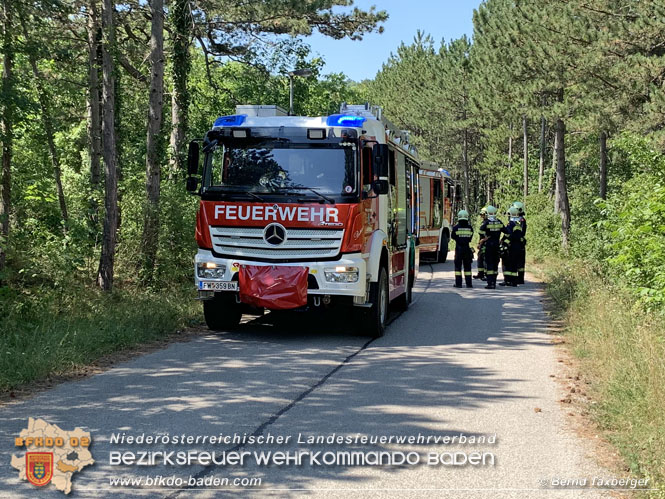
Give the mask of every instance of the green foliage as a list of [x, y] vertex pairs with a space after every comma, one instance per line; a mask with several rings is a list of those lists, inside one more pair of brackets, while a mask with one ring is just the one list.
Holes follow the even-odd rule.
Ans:
[[528, 226], [527, 233], [527, 251], [533, 257], [541, 259], [546, 256], [551, 254], [552, 250], [560, 247], [561, 230], [560, 229], [561, 221], [558, 215], [554, 214], [552, 200], [546, 194], [534, 194], [527, 199], [526, 206], [526, 217]]
[[74, 368], [89, 365], [102, 356], [143, 343], [162, 339], [180, 327], [186, 326], [198, 317], [199, 311], [190, 286], [178, 285], [163, 289], [159, 293], [149, 294], [136, 291], [121, 291], [108, 295], [91, 286], [81, 285], [80, 281], [70, 281], [71, 286], [64, 290], [43, 285], [35, 277], [32, 282], [24, 280], [30, 286], [23, 288], [0, 287], [0, 390], [8, 390], [54, 374], [65, 373]]
[[612, 253], [608, 262], [616, 269], [622, 284], [628, 287], [650, 306], [662, 309], [665, 304], [665, 268], [662, 264], [665, 260], [665, 157], [652, 149], [643, 140], [625, 137], [614, 145], [626, 155], [630, 166], [637, 174], [623, 185], [619, 195], [609, 200], [603, 207], [608, 213], [608, 220], [602, 225], [612, 236]]
[[665, 411], [665, 345], [665, 330], [661, 316], [635, 305], [634, 295], [627, 290], [608, 283], [583, 260], [550, 258], [542, 265], [548, 292], [565, 327], [567, 341], [581, 361], [585, 378], [590, 381], [589, 394], [597, 403], [590, 406], [593, 417], [622, 455], [633, 474], [650, 478], [650, 483], [657, 491], [649, 493], [649, 497], [662, 497], [665, 492], [665, 429], [662, 416]]

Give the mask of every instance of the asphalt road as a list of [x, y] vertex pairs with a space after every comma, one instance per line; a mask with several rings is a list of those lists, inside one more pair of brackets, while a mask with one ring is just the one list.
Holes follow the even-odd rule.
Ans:
[[[0, 407], [0, 496], [35, 497], [34, 486], [18, 479], [16, 471], [9, 466], [15, 437], [31, 417], [44, 419], [68, 431], [79, 425], [92, 434], [95, 464], [74, 476], [72, 497], [127, 495], [186, 497], [220, 495], [220, 490], [110, 486], [112, 477], [174, 476], [190, 479], [230, 478], [226, 495], [420, 497], [599, 497], [599, 490], [543, 488], [544, 481], [614, 476], [593, 463], [591, 447], [568, 426], [566, 413], [558, 401], [563, 395], [551, 375], [561, 372], [554, 345], [550, 342], [539, 286], [533, 282], [517, 289], [453, 289], [452, 264], [422, 265], [414, 302], [407, 312], [393, 318], [384, 337], [373, 341], [350, 332], [348, 317], [336, 315], [322, 317], [288, 314], [250, 321], [234, 332], [210, 333], [127, 362], [94, 377], [60, 385], [27, 400]], [[418, 465], [353, 466], [346, 464], [315, 464], [258, 466], [248, 456], [244, 466], [110, 466], [110, 451], [147, 451], [262, 451], [361, 452], [369, 460], [374, 452], [413, 452], [422, 460]], [[133, 434], [290, 436], [288, 444], [154, 445], [110, 444], [112, 433]], [[480, 444], [438, 443], [298, 444], [299, 436], [358, 435], [389, 436], [496, 436], [496, 442]], [[447, 463], [456, 453], [483, 453], [486, 465], [427, 465], [428, 454], [443, 454]], [[233, 478], [261, 478], [261, 487], [233, 487]], [[50, 485], [39, 492], [39, 497], [61, 497]]]

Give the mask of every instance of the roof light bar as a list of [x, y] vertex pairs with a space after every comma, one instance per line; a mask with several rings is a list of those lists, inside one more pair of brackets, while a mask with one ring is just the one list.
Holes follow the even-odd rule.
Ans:
[[238, 126], [242, 125], [247, 117], [247, 114], [241, 114], [237, 115], [222, 116], [217, 118], [214, 123], [213, 127], [221, 127], [228, 126], [226, 127]]
[[357, 127], [361, 127], [366, 120], [365, 117], [353, 115], [336, 114], [328, 116], [327, 121], [327, 126], [338, 126]]

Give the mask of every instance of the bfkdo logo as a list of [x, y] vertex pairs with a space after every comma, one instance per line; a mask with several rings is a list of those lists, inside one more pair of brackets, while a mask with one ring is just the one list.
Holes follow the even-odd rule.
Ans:
[[37, 486], [43, 486], [47, 484], [51, 481], [53, 474], [53, 452], [27, 452], [25, 456], [26, 476], [29, 482]]
[[87, 466], [92, 465], [94, 461], [89, 449], [92, 443], [90, 433], [84, 431], [80, 428], [76, 428], [72, 431], [66, 431], [41, 419], [29, 418], [28, 427], [21, 431], [19, 436], [15, 437], [15, 448], [26, 448], [25, 456], [12, 455], [11, 465], [19, 471], [19, 479], [28, 481], [34, 486], [43, 487], [51, 483], [59, 490], [67, 494], [71, 492], [73, 475]]

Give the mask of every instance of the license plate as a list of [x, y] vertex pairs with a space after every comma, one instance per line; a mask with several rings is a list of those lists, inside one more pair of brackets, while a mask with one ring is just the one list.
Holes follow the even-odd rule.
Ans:
[[238, 291], [238, 281], [223, 282], [203, 281], [199, 281], [199, 289], [203, 290], [222, 291]]

